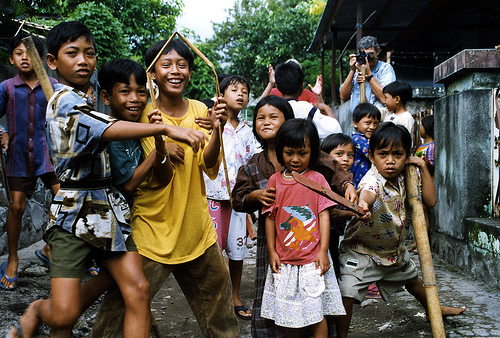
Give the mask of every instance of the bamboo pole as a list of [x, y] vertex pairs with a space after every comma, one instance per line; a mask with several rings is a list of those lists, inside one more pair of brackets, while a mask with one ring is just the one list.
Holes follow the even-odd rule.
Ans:
[[405, 168], [405, 177], [406, 191], [409, 203], [412, 208], [412, 220], [418, 251], [428, 309], [428, 314], [431, 324], [433, 337], [438, 338], [445, 338], [445, 332], [438, 294], [429, 241], [426, 226], [422, 201], [418, 183], [419, 181], [416, 167], [413, 165], [407, 165]]
[[[366, 89], [366, 80], [364, 80], [363, 82], [359, 84], [360, 92], [360, 103], [364, 103], [367, 102], [365, 87]], [[361, 69], [361, 75], [366, 79], [366, 69], [367, 68], [363, 67]]]
[[31, 36], [29, 36], [22, 39], [22, 42], [25, 46], [27, 50], [27, 53], [33, 66], [37, 79], [41, 86], [46, 98], [47, 103], [53, 95], [54, 91], [44, 67], [41, 61], [40, 62], [40, 57], [37, 51]]

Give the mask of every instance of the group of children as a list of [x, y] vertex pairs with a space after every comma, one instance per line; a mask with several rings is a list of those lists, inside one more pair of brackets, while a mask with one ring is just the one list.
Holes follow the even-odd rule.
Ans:
[[[285, 98], [271, 95], [263, 97], [255, 107], [252, 130], [238, 118], [238, 113], [247, 106], [250, 87], [244, 78], [236, 76], [227, 77], [221, 84], [222, 97], [209, 109], [200, 102], [182, 97], [192, 72], [193, 56], [185, 44], [176, 39], [164, 50], [165, 39], [153, 45], [146, 54], [146, 64], [151, 64], [163, 49], [153, 68], [152, 77], [158, 87], [157, 110], [148, 101], [145, 70], [134, 61], [123, 59], [110, 61], [99, 71], [100, 97], [111, 110], [111, 116], [94, 111], [91, 97], [87, 95], [90, 77], [96, 68], [96, 46], [91, 32], [80, 22], [65, 22], [54, 27], [47, 36], [47, 65], [59, 75], [54, 94], [47, 104], [45, 130], [48, 152], [61, 187], [55, 193], [45, 238], [50, 247], [50, 269], [52, 298], [34, 301], [9, 333], [11, 337], [32, 337], [41, 321], [50, 326], [54, 336], [70, 336], [72, 327], [80, 315], [99, 295], [108, 290], [93, 328], [93, 336], [147, 337], [150, 324], [150, 301], [171, 272], [178, 281], [195, 315], [204, 336], [235, 337], [238, 333], [237, 317], [252, 320], [252, 334], [257, 337], [281, 336], [298, 337], [304, 327], [315, 337], [328, 337], [330, 322], [335, 321], [338, 337], [347, 337], [353, 304], [362, 300], [370, 284], [377, 283], [384, 298], [403, 285], [427, 308], [422, 283], [403, 243], [410, 224], [406, 220], [406, 197], [402, 176], [403, 167], [408, 163], [419, 167], [422, 181], [423, 203], [432, 208], [436, 201], [435, 191], [426, 160], [410, 156], [411, 134], [406, 128], [390, 122], [380, 124], [381, 113], [368, 104], [360, 104], [352, 116], [357, 138], [339, 134], [319, 136], [317, 118], [324, 116], [314, 111], [298, 119], [294, 101], [303, 91], [300, 66], [291, 60], [277, 67], [276, 81]], [[259, 213], [258, 223], [255, 293], [251, 312], [239, 298], [242, 261], [246, 251], [246, 213]], [[294, 181], [292, 172], [303, 175], [359, 204], [365, 214], [360, 218]], [[383, 118], [397, 120], [408, 97], [390, 88], [384, 89], [388, 109], [396, 112]], [[98, 276], [81, 285], [88, 257], [94, 257], [102, 268]], [[221, 167], [220, 132], [225, 143], [230, 183], [226, 182]], [[12, 268], [2, 267], [2, 286], [12, 289], [14, 284]], [[465, 309], [443, 308], [443, 315], [459, 314]], [[229, 257], [229, 272], [220, 250], [225, 249]], [[253, 138], [260, 143], [262, 151], [257, 151]], [[345, 230], [345, 237], [339, 247], [339, 237]]]

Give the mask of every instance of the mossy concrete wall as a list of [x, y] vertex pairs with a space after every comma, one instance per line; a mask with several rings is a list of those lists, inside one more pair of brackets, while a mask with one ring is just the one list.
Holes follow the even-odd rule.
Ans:
[[493, 95], [492, 88], [500, 86], [500, 72], [488, 61], [493, 57], [500, 57], [491, 53], [495, 51], [464, 51], [455, 56], [467, 62], [458, 62], [452, 58], [436, 68], [435, 79], [445, 84], [446, 96], [437, 100], [434, 105], [435, 137], [435, 183], [438, 200], [435, 210], [436, 221], [431, 230], [431, 239], [432, 249], [449, 262], [475, 277], [500, 287], [500, 220], [492, 217], [492, 199], [493, 157], [492, 140], [494, 136], [492, 132], [493, 120]]

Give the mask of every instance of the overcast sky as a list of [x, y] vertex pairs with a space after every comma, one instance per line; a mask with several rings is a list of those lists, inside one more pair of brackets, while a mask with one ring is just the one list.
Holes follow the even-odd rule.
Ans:
[[201, 40], [205, 40], [213, 35], [212, 22], [219, 23], [223, 22], [227, 16], [226, 10], [233, 7], [235, 0], [184, 0], [183, 14], [177, 19], [177, 29], [188, 28], [192, 30], [201, 37]]

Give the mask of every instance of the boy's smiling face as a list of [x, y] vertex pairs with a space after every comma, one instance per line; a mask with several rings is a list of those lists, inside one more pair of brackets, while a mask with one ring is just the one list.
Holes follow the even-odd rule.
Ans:
[[58, 81], [63, 84], [70, 86], [86, 93], [91, 76], [96, 69], [97, 58], [93, 43], [84, 36], [81, 36], [72, 42], [68, 41], [61, 46], [56, 56], [47, 53], [47, 63], [51, 69], [57, 71], [58, 75]]
[[399, 96], [394, 97], [390, 94], [388, 93], [384, 93], [386, 109], [387, 107], [388, 111], [392, 112], [396, 111], [398, 103], [399, 103]]
[[160, 89], [160, 92], [169, 95], [182, 95], [183, 92], [189, 81], [192, 72], [189, 68], [188, 60], [179, 55], [173, 48], [169, 53], [162, 55], [155, 64], [155, 71], [152, 75], [152, 77], [157, 83]]
[[147, 104], [147, 100], [148, 96], [146, 86], [137, 84], [134, 73], [130, 75], [129, 84], [120, 82], [116, 82], [113, 86], [111, 94], [104, 91], [101, 92], [101, 98], [104, 104], [110, 106], [111, 110], [111, 115], [121, 120], [137, 122]]
[[245, 108], [248, 103], [248, 99], [249, 95], [247, 86], [243, 83], [233, 83], [228, 86], [223, 95], [226, 100], [227, 108], [228, 106], [229, 111], [237, 114], [240, 111]]
[[368, 115], [367, 115], [360, 119], [362, 120], [355, 122], [353, 120], [353, 125], [357, 132], [364, 134], [368, 139], [370, 138], [373, 132], [380, 122], [380, 120], [372, 117]]
[[403, 169], [405, 165], [408, 155], [405, 150], [401, 144], [397, 145], [391, 144], [383, 148], [378, 148], [373, 151], [373, 155], [370, 150], [369, 156], [370, 160], [375, 166], [382, 176], [392, 183], [397, 186], [397, 180], [399, 175]]

